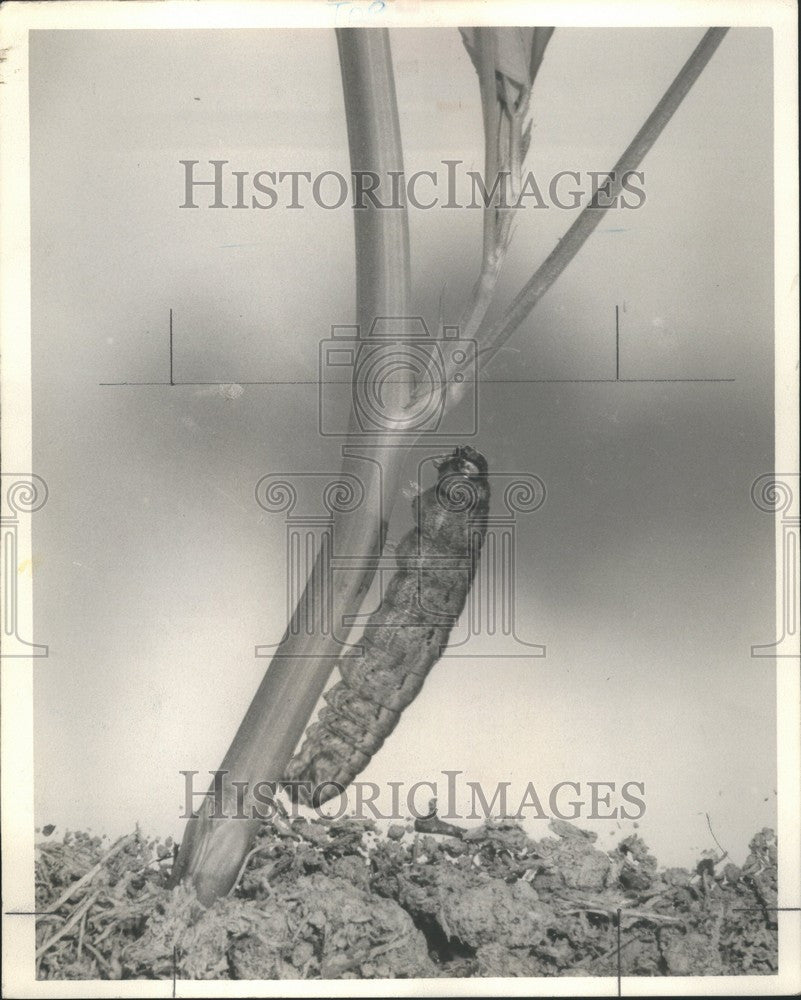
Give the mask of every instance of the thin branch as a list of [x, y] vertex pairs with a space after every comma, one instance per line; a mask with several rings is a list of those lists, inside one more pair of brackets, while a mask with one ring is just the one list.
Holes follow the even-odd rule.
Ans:
[[[729, 28], [709, 28], [700, 42], [610, 173], [612, 179], [597, 192], [555, 248], [514, 300], [503, 318], [490, 329], [480, 329], [473, 335], [478, 344], [477, 355], [481, 358], [483, 370], [507, 342], [535, 306], [573, 259], [597, 226], [622, 189], [623, 178], [635, 170], [656, 141], [710, 60]], [[459, 365], [451, 364], [446, 371], [447, 389], [446, 408], [450, 409], [457, 404], [464, 394], [470, 369], [476, 360], [469, 349], [467, 359]]]
[[567, 914], [575, 914], [581, 912], [588, 912], [611, 917], [619, 915], [621, 919], [643, 920], [658, 923], [684, 925], [685, 919], [635, 908], [621, 908], [615, 905], [599, 900], [566, 899], [559, 897], [555, 897], [559, 902], [568, 904], [572, 908], [562, 911]]
[[229, 891], [229, 896], [235, 892], [239, 885], [249, 862], [252, 857], [265, 850], [269, 850], [273, 848], [272, 844], [256, 846], [248, 852], [242, 862], [236, 877]]
[[718, 840], [712, 828], [710, 818], [707, 811], [705, 815], [709, 831], [712, 837], [721, 853], [721, 857], [717, 860], [716, 864], [728, 857], [728, 851], [724, 849]]
[[[517, 296], [500, 323], [481, 337], [484, 342], [479, 351], [486, 364], [495, 356], [570, 262], [602, 219], [607, 209], [621, 192], [624, 178], [637, 168], [642, 160], [652, 147], [706, 66], [727, 32], [729, 28], [710, 28], [614, 167], [609, 184], [598, 191], [549, 256]], [[607, 199], [606, 206], [600, 202], [602, 198]]]

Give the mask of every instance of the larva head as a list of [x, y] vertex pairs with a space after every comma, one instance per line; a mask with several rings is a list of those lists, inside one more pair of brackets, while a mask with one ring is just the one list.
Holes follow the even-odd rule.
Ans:
[[461, 446], [456, 448], [453, 454], [442, 460], [437, 465], [440, 477], [458, 475], [473, 479], [486, 476], [488, 471], [488, 464], [484, 456], [469, 446]]

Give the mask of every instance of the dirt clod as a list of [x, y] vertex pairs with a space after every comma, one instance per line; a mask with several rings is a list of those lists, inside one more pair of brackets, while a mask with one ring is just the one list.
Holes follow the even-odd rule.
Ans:
[[628, 837], [607, 853], [592, 834], [564, 821], [552, 824], [551, 835], [535, 841], [514, 821], [495, 820], [457, 834], [414, 832], [409, 825], [393, 824], [385, 834], [371, 821], [348, 819], [265, 823], [234, 892], [204, 910], [190, 886], [168, 887], [175, 845], [131, 835], [113, 844], [85, 833], [68, 833], [59, 841], [50, 836], [36, 845], [37, 973], [41, 979], [316, 979], [499, 976], [657, 976], [775, 974], [777, 970], [777, 840], [772, 830], [762, 830], [751, 840], [749, 857], [741, 868], [706, 856], [693, 869], [661, 868], [639, 836]]

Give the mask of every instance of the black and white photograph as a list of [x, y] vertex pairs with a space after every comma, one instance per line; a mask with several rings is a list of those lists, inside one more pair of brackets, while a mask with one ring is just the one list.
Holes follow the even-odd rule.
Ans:
[[0, 12], [0, 314], [2, 393], [3, 994], [12, 997], [399, 995], [793, 995], [801, 989], [798, 350], [797, 9], [790, 3], [417, 3], [387, 0], [5, 4]]

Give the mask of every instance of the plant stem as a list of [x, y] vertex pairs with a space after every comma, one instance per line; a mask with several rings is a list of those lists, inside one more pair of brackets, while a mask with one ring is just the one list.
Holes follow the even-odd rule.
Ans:
[[[213, 818], [214, 802], [207, 796], [196, 817], [188, 823], [173, 873], [173, 881], [192, 879], [200, 901], [206, 904], [227, 893], [234, 883], [261, 820], [232, 818], [237, 811], [233, 781], [249, 783], [244, 812], [249, 815], [252, 787], [259, 781], [279, 781], [323, 690], [341, 647], [334, 634], [315, 629], [312, 635], [288, 627], [219, 770], [224, 771], [223, 818]], [[372, 440], [368, 460], [358, 459], [351, 446], [359, 426], [352, 411], [348, 443], [343, 449], [343, 472], [357, 477], [364, 489], [364, 501], [353, 510], [336, 511], [333, 523], [334, 550], [347, 555], [357, 568], [326, 577], [322, 551], [317, 558], [294, 617], [306, 612], [307, 602], [317, 604], [320, 595], [330, 593], [332, 621], [340, 624], [345, 616], [357, 613], [373, 578], [393, 500], [397, 496], [406, 450], [397, 446], [397, 437], [391, 434]], [[339, 29], [337, 33], [352, 171], [371, 171], [383, 178], [404, 168], [388, 32], [384, 29]], [[409, 314], [410, 278], [407, 207], [381, 211], [367, 200], [355, 213], [357, 319], [363, 332], [369, 330], [377, 316], [404, 317]], [[402, 406], [408, 400], [409, 386], [386, 387], [397, 398], [385, 397], [385, 404]]]

